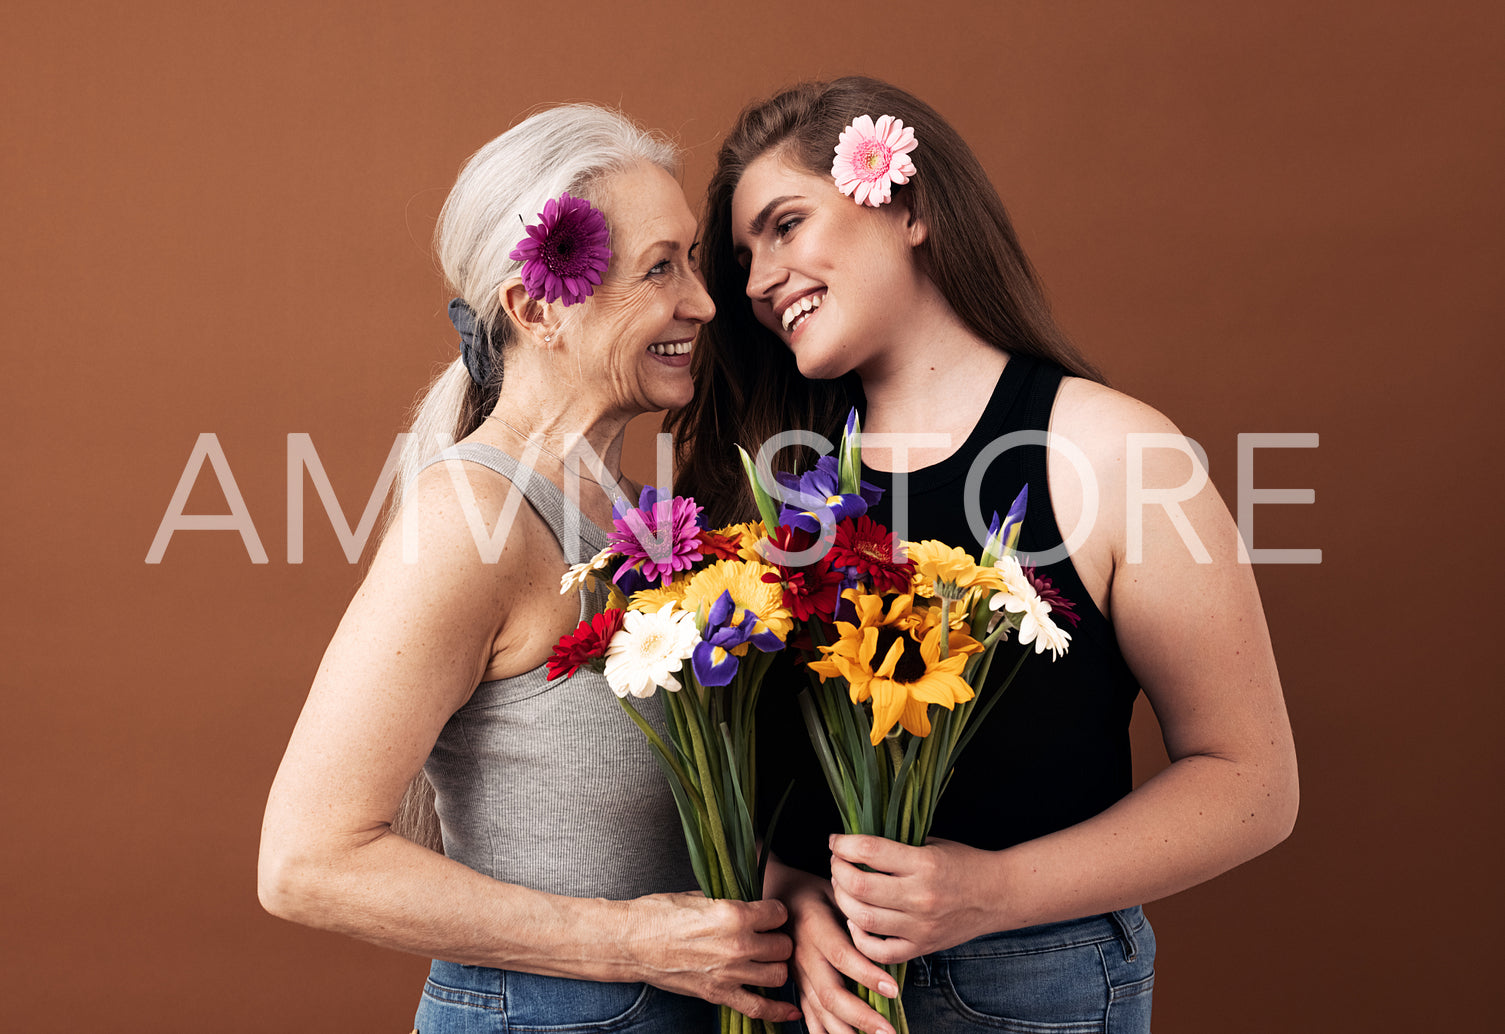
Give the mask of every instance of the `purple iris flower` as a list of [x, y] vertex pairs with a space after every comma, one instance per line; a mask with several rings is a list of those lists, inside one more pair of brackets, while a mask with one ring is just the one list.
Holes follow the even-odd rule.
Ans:
[[801, 475], [780, 472], [775, 475], [784, 492], [785, 499], [794, 502], [795, 506], [785, 505], [780, 512], [780, 524], [799, 528], [820, 536], [823, 522], [828, 530], [842, 520], [864, 515], [869, 507], [881, 498], [883, 490], [865, 482], [859, 482], [859, 493], [842, 495], [839, 491], [839, 460], [833, 455], [820, 457], [814, 468]]
[[995, 544], [1000, 555], [1015, 546], [1027, 507], [1028, 489], [1027, 483], [1015, 499], [1007, 515], [1001, 520], [995, 510], [985, 544]]
[[[694, 674], [703, 686], [723, 686], [729, 684], [738, 671], [740, 658], [732, 653], [733, 649], [749, 643], [764, 652], [776, 652], [784, 646], [783, 640], [770, 631], [756, 633], [757, 616], [751, 611], [745, 611], [742, 621], [733, 624], [731, 620], [737, 609], [729, 591], [724, 591], [713, 603], [706, 615], [706, 623], [701, 642], [695, 647], [691, 660]], [[721, 659], [716, 661], [716, 651], [722, 651]]]

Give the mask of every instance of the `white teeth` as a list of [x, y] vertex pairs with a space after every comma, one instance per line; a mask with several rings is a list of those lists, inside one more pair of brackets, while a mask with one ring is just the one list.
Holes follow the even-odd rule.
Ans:
[[691, 351], [692, 343], [687, 341], [672, 343], [655, 343], [650, 345], [648, 350], [655, 355], [666, 356], [674, 356], [687, 354]]
[[791, 331], [803, 316], [820, 306], [824, 296], [822, 293], [815, 295], [807, 295], [789, 305], [784, 311], [781, 317], [781, 324], [786, 332]]

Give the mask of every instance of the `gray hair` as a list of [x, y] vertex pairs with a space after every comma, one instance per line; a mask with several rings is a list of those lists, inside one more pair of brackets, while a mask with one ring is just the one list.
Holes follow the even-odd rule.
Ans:
[[588, 198], [591, 186], [605, 176], [646, 161], [677, 176], [679, 151], [666, 137], [642, 129], [619, 112], [589, 104], [567, 104], [537, 113], [487, 143], [466, 162], [442, 209], [435, 233], [435, 249], [450, 287], [477, 315], [476, 345], [486, 349], [490, 374], [483, 385], [475, 385], [460, 358], [453, 359], [431, 384], [418, 405], [398, 470], [394, 514], [412, 477], [434, 455], [443, 436], [459, 439], [473, 432], [494, 405], [501, 387], [502, 352], [511, 337], [511, 326], [502, 308], [499, 288], [507, 279], [520, 274], [522, 264], [508, 256], [524, 234], [521, 220], [532, 222], [548, 200], [566, 192]]

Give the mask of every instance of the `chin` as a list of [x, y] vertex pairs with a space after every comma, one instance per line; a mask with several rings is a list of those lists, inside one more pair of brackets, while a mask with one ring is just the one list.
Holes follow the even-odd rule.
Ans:
[[694, 384], [687, 382], [682, 390], [668, 390], [657, 393], [652, 397], [651, 404], [656, 408], [652, 411], [671, 411], [683, 408], [693, 400], [694, 394]]
[[839, 378], [851, 371], [851, 366], [837, 357], [806, 355], [795, 353], [796, 365], [801, 375], [808, 380], [831, 380]]

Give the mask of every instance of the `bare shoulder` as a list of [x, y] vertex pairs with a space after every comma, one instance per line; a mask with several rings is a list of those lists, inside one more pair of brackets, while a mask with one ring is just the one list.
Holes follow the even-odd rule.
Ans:
[[[436, 464], [420, 472], [403, 496], [401, 507], [379, 549], [361, 594], [374, 594], [386, 606], [426, 613], [425, 622], [434, 621], [439, 614], [447, 624], [461, 623], [479, 632], [484, 653], [490, 655], [492, 642], [505, 625], [510, 606], [519, 596], [519, 588], [539, 581], [547, 559], [558, 553], [551, 534], [517, 487], [499, 474], [471, 463], [456, 461]], [[550, 567], [556, 591], [558, 574]]]
[[552, 542], [552, 537], [519, 488], [499, 473], [469, 462], [454, 460], [435, 464], [421, 471], [408, 489], [389, 535], [412, 561], [441, 568], [455, 567], [502, 581], [521, 572], [536, 555], [540, 537]]
[[1084, 378], [1069, 376], [1063, 379], [1052, 413], [1051, 431], [1070, 439], [1093, 459], [1122, 457], [1127, 450], [1128, 435], [1159, 434], [1180, 434], [1179, 430], [1169, 418], [1148, 404], [1107, 386]]

